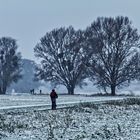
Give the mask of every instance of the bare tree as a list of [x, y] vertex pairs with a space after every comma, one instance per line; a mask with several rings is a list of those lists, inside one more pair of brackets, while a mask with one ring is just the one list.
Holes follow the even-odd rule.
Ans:
[[124, 85], [128, 85], [128, 84], [131, 80], [135, 79], [138, 73], [138, 68], [137, 70], [138, 62], [138, 55], [137, 48], [139, 44], [139, 40], [140, 36], [138, 34], [137, 29], [133, 28], [131, 21], [126, 17], [124, 17], [120, 16], [122, 17], [110, 18], [97, 18], [97, 20], [91, 24], [91, 26], [86, 29], [86, 31], [85, 35], [87, 36], [87, 41], [90, 43], [89, 47], [92, 51], [92, 48], [95, 49], [95, 45], [99, 53], [94, 53], [91, 58], [88, 64], [90, 75], [95, 80], [96, 78], [97, 84], [97, 85], [105, 89], [110, 88], [111, 90], [111, 95], [115, 95], [116, 87], [120, 87]]
[[21, 78], [20, 71], [21, 73], [20, 64], [21, 57], [20, 53], [18, 53], [16, 52], [17, 48], [17, 45], [15, 40], [9, 37], [3, 37], [1, 38], [0, 39], [0, 94], [5, 94], [6, 92], [7, 87], [13, 82], [17, 82], [18, 79]]
[[74, 92], [75, 86], [81, 84], [83, 79], [85, 78], [85, 67], [83, 64], [84, 61], [86, 61], [83, 51], [82, 47], [83, 45], [83, 35], [82, 31], [76, 31], [70, 26], [69, 28], [65, 28], [55, 29], [45, 35], [45, 36], [41, 38], [40, 43], [38, 43], [34, 49], [35, 55], [36, 56], [40, 58], [41, 58], [41, 63], [40, 67], [37, 68], [37, 72], [36, 75], [39, 79], [43, 79], [47, 81], [50, 81], [56, 84], [60, 84], [65, 86], [68, 90], [68, 94], [74, 94]]

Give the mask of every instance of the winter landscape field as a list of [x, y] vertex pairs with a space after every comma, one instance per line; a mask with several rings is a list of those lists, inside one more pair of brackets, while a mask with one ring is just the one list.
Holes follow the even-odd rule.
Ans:
[[[57, 102], [57, 110], [50, 110], [50, 99], [48, 95], [18, 95], [14, 96], [10, 95], [0, 95], [0, 138], [3, 140], [108, 140], [140, 140], [140, 98], [138, 97], [118, 96], [114, 97], [108, 96], [101, 97], [97, 96], [92, 97], [80, 95], [72, 95], [74, 96], [66, 95], [59, 95]], [[40, 107], [43, 106], [43, 108]]]
[[140, 0], [131, 1], [123, 0], [110, 0], [106, 1], [100, 0], [63, 0], [59, 1], [47, 0], [0, 0], [0, 140], [140, 140], [140, 21], [139, 10]]

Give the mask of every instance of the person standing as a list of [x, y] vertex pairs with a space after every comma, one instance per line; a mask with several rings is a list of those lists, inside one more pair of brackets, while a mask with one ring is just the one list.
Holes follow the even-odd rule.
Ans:
[[52, 110], [55, 110], [56, 108], [56, 98], [58, 98], [58, 96], [54, 89], [52, 89], [52, 92], [50, 94], [52, 105]]

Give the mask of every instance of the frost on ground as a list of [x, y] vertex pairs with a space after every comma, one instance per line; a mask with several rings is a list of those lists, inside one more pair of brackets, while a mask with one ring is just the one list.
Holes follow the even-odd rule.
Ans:
[[92, 103], [83, 103], [73, 107], [69, 108], [54, 110], [35, 111], [31, 110], [26, 112], [13, 112], [15, 111], [4, 112], [0, 114], [0, 137], [4, 140], [107, 140], [105, 139], [112, 140], [136, 140], [140, 139], [140, 99], [136, 99], [132, 98], [133, 99], [127, 99], [120, 101], [109, 101], [105, 104], [100, 104], [96, 105]]
[[[15, 96], [7, 95], [0, 95], [0, 109], [4, 107], [21, 106], [38, 105], [46, 104], [50, 105], [51, 103], [50, 96], [48, 95], [19, 95]], [[84, 102], [99, 101], [117, 99], [122, 99], [127, 97], [121, 96], [112, 97], [106, 96], [104, 97], [100, 96], [95, 98], [95, 97], [86, 96], [78, 95], [59, 95], [57, 100], [57, 104], [76, 103], [74, 102]]]

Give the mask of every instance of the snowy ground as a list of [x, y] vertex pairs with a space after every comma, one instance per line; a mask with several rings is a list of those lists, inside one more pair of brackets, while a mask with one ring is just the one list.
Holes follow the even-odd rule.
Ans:
[[[27, 110], [20, 112], [20, 109], [15, 111], [14, 110], [6, 111], [0, 111], [0, 138], [3, 140], [140, 140], [140, 98], [112, 97], [96, 97], [72, 96], [64, 96], [60, 95], [58, 99], [57, 103], [64, 103], [85, 102], [89, 101], [94, 103], [81, 103], [73, 107], [69, 108], [54, 110], [35, 110], [33, 109]], [[23, 105], [23, 106], [30, 105], [42, 104], [46, 103], [50, 104], [49, 96], [42, 95], [44, 96], [0, 96], [0, 103], [2, 107], [11, 106], [14, 102], [14, 106], [18, 106]], [[107, 101], [107, 104], [93, 104], [98, 101]]]
[[[51, 103], [50, 96], [48, 95], [33, 95], [28, 94], [24, 95], [1, 95], [0, 98], [0, 112], [14, 111], [14, 112], [18, 111], [19, 112], [26, 112], [29, 110], [42, 110], [51, 109]], [[109, 96], [101, 96], [91, 97], [83, 95], [59, 95], [59, 96], [57, 99], [57, 108], [68, 107], [76, 105], [80, 103], [87, 102], [92, 102], [96, 103], [103, 102], [110, 100], [121, 100], [128, 97], [124, 96], [117, 96], [113, 97]]]
[[[38, 105], [51, 105], [51, 103], [50, 96], [48, 95], [0, 95], [0, 109], [6, 108], [19, 107], [21, 106], [22, 107]], [[92, 97], [81, 95], [59, 95], [57, 101], [58, 106], [60, 104], [69, 104], [73, 103], [90, 102], [99, 101], [110, 100], [114, 100], [126, 98], [127, 97], [122, 96], [118, 96], [114, 97], [108, 96], [103, 97], [103, 96]]]
[[137, 100], [126, 102], [128, 99], [124, 101], [111, 101], [106, 104], [99, 104], [97, 105], [89, 103], [83, 103], [77, 106], [71, 108], [54, 110], [35, 111], [31, 110], [27, 112], [6, 112], [0, 114], [0, 136], [2, 140], [139, 140], [140, 136], [140, 99]]

